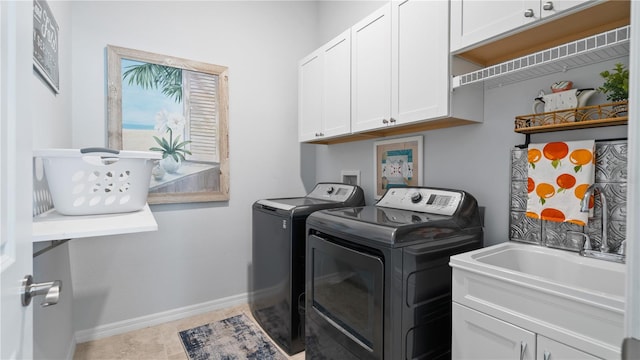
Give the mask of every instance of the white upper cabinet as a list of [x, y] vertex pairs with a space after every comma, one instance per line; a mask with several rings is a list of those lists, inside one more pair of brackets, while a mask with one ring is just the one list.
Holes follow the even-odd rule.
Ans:
[[324, 137], [331, 137], [350, 133], [351, 127], [351, 47], [351, 40], [350, 31], [345, 31], [339, 36], [331, 41], [323, 48], [324, 62], [323, 107], [322, 114], [323, 124], [323, 128], [322, 132]]
[[321, 48], [300, 61], [298, 69], [298, 89], [299, 93], [298, 97], [299, 137], [299, 141], [307, 141], [315, 138], [321, 132], [322, 116], [321, 112], [322, 106], [322, 92], [323, 76], [322, 53]]
[[386, 5], [359, 22], [352, 27], [352, 131], [356, 132], [381, 127], [389, 123], [391, 116], [391, 6]]
[[529, 0], [490, 0], [451, 0], [451, 51], [455, 52], [498, 36], [520, 27], [568, 10], [590, 1], [594, 3], [594, 0], [557, 0], [551, 1]]
[[356, 132], [395, 127], [411, 123], [429, 121], [451, 116], [450, 107], [450, 59], [448, 39], [446, 35], [449, 30], [448, 13], [448, 3], [444, 1], [406, 1], [394, 1], [375, 12], [352, 27], [352, 131]]
[[350, 133], [350, 123], [351, 109], [350, 98], [351, 88], [350, 84], [351, 52], [350, 31], [346, 31], [300, 61], [298, 69], [299, 79], [299, 141], [311, 141]]
[[476, 0], [451, 0], [451, 51], [455, 51], [480, 42], [539, 19], [540, 0], [508, 0], [498, 1]]
[[592, 0], [555, 0], [551, 1], [541, 1], [540, 13], [540, 17], [544, 18], [569, 10], [585, 3]]
[[[347, 31], [300, 62], [299, 117], [300, 141], [326, 144], [423, 131], [478, 122], [482, 121], [483, 91], [482, 86], [452, 92], [450, 83], [453, 71], [461, 61], [451, 62], [452, 58], [449, 51], [449, 1], [394, 0], [358, 22]], [[309, 85], [322, 89], [306, 89]]]
[[392, 80], [391, 91], [391, 120], [395, 120], [398, 125], [428, 119], [440, 118], [448, 115], [450, 90], [449, 86], [450, 78], [449, 63], [450, 57], [447, 33], [448, 29], [448, 1], [399, 1], [392, 3], [392, 17], [391, 40], [392, 44], [391, 55]]

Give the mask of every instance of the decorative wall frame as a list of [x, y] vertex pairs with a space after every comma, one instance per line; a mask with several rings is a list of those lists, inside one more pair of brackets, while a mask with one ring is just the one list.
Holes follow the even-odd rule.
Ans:
[[45, 0], [33, 0], [33, 55], [34, 67], [41, 76], [56, 93], [59, 93], [59, 50], [58, 45], [59, 27], [51, 10]]
[[108, 147], [115, 149], [149, 151], [162, 151], [163, 157], [153, 169], [148, 198], [149, 204], [224, 201], [229, 201], [228, 107], [228, 67], [210, 64], [137, 50], [107, 45], [108, 76]]
[[387, 189], [394, 187], [417, 186], [423, 186], [422, 162], [423, 154], [423, 140], [421, 135], [411, 137], [379, 141], [374, 142], [374, 178], [375, 198], [379, 199]]

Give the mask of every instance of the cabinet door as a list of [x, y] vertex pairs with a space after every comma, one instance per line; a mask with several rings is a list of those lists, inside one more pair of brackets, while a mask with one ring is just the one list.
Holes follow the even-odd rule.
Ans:
[[551, 16], [571, 9], [578, 6], [586, 3], [593, 0], [541, 0], [541, 17], [543, 18]]
[[459, 304], [453, 302], [452, 307], [452, 359], [469, 360], [475, 359], [482, 360], [490, 359], [494, 360], [507, 359], [534, 360], [536, 348], [536, 338], [535, 334], [526, 330]]
[[427, 1], [405, 0], [392, 2], [392, 112], [391, 121], [399, 124], [447, 116], [449, 108], [449, 49], [447, 33], [449, 28], [448, 19], [448, 3], [444, 1]]
[[536, 360], [598, 360], [599, 358], [586, 353], [538, 334], [537, 339], [537, 353]]
[[323, 47], [324, 65], [323, 88], [322, 123], [323, 128], [322, 131], [323, 137], [335, 136], [349, 133], [351, 129], [351, 41], [350, 30], [348, 30], [328, 43]]
[[[484, 41], [521, 26], [540, 18], [540, 0], [497, 0], [493, 1], [483, 0], [451, 0], [451, 51], [456, 51], [471, 45]], [[532, 16], [525, 16], [528, 10], [532, 10]]]
[[367, 17], [352, 27], [352, 131], [357, 132], [387, 126], [391, 113], [391, 33], [390, 4], [385, 6]]
[[299, 140], [300, 142], [316, 139], [321, 130], [322, 112], [322, 100], [323, 70], [322, 51], [316, 51], [300, 61], [298, 69], [298, 126]]

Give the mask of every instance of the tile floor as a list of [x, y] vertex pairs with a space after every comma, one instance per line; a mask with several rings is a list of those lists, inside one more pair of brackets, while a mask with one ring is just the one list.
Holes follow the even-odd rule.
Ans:
[[[94, 341], [78, 344], [74, 356], [74, 360], [140, 359], [159, 360], [188, 360], [177, 332], [220, 320], [243, 313], [255, 322], [247, 304], [215, 311], [184, 319], [174, 321]], [[304, 360], [304, 352], [288, 357], [292, 360]]]

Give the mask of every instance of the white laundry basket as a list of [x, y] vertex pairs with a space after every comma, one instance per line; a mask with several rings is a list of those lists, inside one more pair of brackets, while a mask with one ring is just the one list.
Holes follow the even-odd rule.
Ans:
[[133, 151], [121, 151], [102, 148], [87, 148], [85, 149], [47, 149], [34, 151], [34, 156], [42, 159], [43, 164], [54, 206], [57, 212], [64, 215], [84, 215], [114, 213], [131, 212], [139, 210], [146, 204], [151, 172], [154, 165], [154, 159], [161, 159], [161, 154], [157, 152]]

